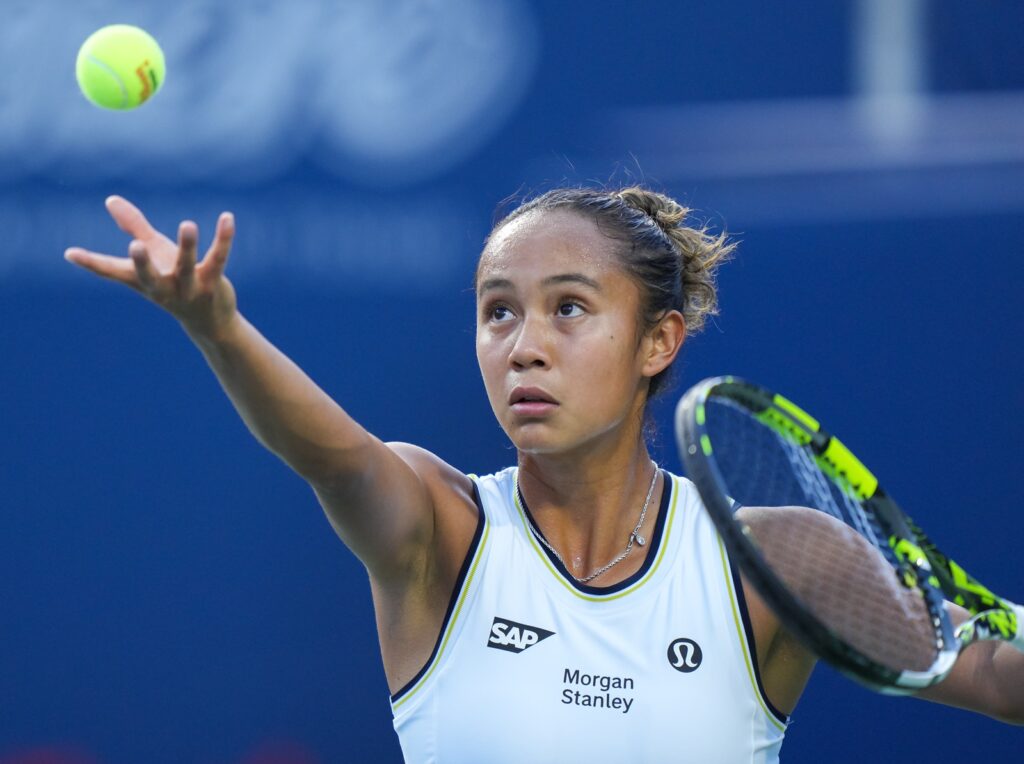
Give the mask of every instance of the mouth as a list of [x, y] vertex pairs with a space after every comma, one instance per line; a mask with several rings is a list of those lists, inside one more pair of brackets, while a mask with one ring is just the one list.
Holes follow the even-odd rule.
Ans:
[[509, 397], [509, 404], [513, 412], [526, 416], [537, 416], [549, 413], [558, 406], [558, 402], [550, 395], [542, 389], [533, 387], [515, 387]]

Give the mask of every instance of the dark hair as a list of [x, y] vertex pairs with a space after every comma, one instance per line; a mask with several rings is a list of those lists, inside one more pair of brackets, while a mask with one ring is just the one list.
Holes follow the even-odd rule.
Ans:
[[[604, 234], [621, 245], [614, 250], [625, 270], [639, 286], [641, 294], [639, 325], [642, 334], [651, 328], [671, 309], [682, 313], [689, 334], [700, 332], [708, 315], [717, 314], [717, 296], [714, 278], [716, 269], [734, 249], [737, 244], [727, 241], [726, 233], [710, 234], [706, 226], [686, 226], [685, 221], [691, 211], [666, 195], [637, 186], [614, 190], [601, 190], [581, 188], [558, 188], [526, 201], [500, 220], [493, 228], [488, 238], [508, 223], [530, 212], [562, 209], [578, 213], [594, 221]], [[651, 378], [648, 398], [652, 397], [664, 386], [669, 369]]]

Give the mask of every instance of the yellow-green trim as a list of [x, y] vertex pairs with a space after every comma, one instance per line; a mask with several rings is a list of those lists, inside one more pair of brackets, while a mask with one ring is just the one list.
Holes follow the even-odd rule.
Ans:
[[596, 595], [580, 592], [558, 572], [536, 539], [519, 499], [518, 481], [514, 489], [514, 502], [524, 528], [525, 535], [538, 556], [558, 582], [562, 584], [566, 590], [582, 600], [593, 602], [605, 602], [615, 600], [633, 592], [650, 580], [658, 568], [667, 550], [679, 494], [674, 476], [669, 476], [670, 483], [665, 486], [673, 491], [656, 558], [644, 576], [634, 584], [627, 588], [607, 595]]
[[400, 699], [392, 703], [392, 710], [396, 711], [426, 683], [443, 657], [450, 637], [457, 622], [467, 595], [471, 587], [477, 567], [483, 555], [489, 534], [490, 524], [485, 517], [481, 517], [485, 526], [472, 564], [464, 582], [455, 608], [447, 625], [439, 648], [429, 668], [415, 685]]
[[777, 719], [767, 706], [757, 683], [754, 671], [753, 659], [750, 653], [738, 606], [724, 546], [719, 536], [718, 541], [723, 567], [723, 572], [730, 601], [731, 609], [738, 637], [742, 649], [749, 678], [753, 692], [766, 716], [779, 731], [785, 732], [787, 727]]
[[823, 453], [814, 459], [825, 473], [831, 477], [841, 487], [848, 487], [854, 494], [856, 498], [862, 501], [871, 498], [878, 489], [878, 480], [846, 446], [833, 436], [829, 440]]
[[805, 411], [794, 403], [781, 395], [777, 394], [773, 398], [775, 405], [787, 412], [806, 426], [812, 431], [817, 432], [820, 428], [819, 422]]

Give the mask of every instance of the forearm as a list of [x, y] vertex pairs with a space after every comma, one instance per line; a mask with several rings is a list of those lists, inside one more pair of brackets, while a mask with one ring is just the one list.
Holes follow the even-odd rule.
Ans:
[[190, 337], [203, 354], [238, 413], [256, 438], [314, 486], [324, 484], [348, 472], [357, 472], [366, 461], [373, 439], [293, 362], [264, 337], [242, 316], [237, 313], [214, 338], [185, 328]]
[[[962, 651], [948, 676], [939, 683], [920, 692], [920, 696], [929, 700], [975, 711], [1011, 724], [1024, 725], [1024, 652], [1005, 642], [984, 640], [973, 643]], [[958, 626], [970, 617], [970, 613], [958, 605], [946, 603], [954, 625]]]
[[991, 660], [991, 678], [1004, 702], [1004, 712], [996, 717], [1013, 724], [1024, 725], [1024, 653], [1006, 643], [996, 643]]

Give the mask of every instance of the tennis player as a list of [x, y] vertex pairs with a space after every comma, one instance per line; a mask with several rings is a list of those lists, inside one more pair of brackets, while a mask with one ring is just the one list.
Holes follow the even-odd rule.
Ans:
[[[645, 406], [663, 385], [682, 344], [716, 310], [715, 269], [733, 247], [725, 238], [686, 224], [687, 210], [665, 196], [638, 187], [615, 191], [560, 189], [529, 200], [497, 224], [485, 243], [476, 274], [478, 360], [493, 412], [517, 450], [517, 465], [483, 478], [466, 474], [413, 444], [381, 442], [362, 427], [240, 315], [225, 269], [236, 225], [230, 213], [220, 215], [210, 250], [197, 264], [197, 225], [183, 221], [176, 242], [154, 230], [140, 211], [121, 197], [107, 199], [109, 214], [131, 239], [126, 259], [70, 248], [65, 257], [92, 273], [132, 287], [175, 317], [204, 356], [251, 432], [311, 485], [336, 532], [369, 571], [382, 655], [402, 750], [410, 762], [670, 761], [681, 754], [696, 762], [776, 762], [788, 721], [815, 663], [734, 571], [692, 485], [653, 463], [644, 440]], [[966, 650], [948, 679], [922, 695], [1018, 724], [1024, 723], [1024, 655], [1003, 644], [979, 643]]]

